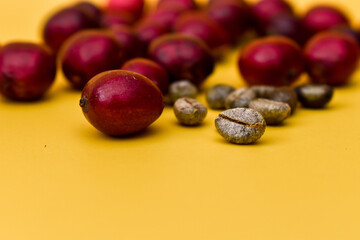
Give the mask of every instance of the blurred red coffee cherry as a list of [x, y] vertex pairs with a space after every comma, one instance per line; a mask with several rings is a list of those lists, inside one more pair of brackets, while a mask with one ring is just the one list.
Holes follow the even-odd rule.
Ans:
[[269, 37], [261, 38], [253, 41], [246, 45], [239, 55], [238, 64], [239, 69], [246, 83], [250, 85], [268, 85], [277, 86], [290, 85], [300, 76], [303, 71], [304, 65], [301, 47], [292, 40], [288, 38], [279, 36], [271, 36]]
[[304, 50], [306, 69], [313, 83], [324, 83], [333, 86], [343, 85], [347, 83], [354, 72], [356, 70], [359, 56], [359, 47], [354, 39], [344, 34], [333, 31], [326, 31], [317, 34], [309, 40]]

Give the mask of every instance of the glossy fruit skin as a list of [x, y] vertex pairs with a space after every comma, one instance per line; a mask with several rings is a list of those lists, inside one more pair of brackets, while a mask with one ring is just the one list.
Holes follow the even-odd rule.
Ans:
[[169, 72], [170, 78], [170, 82], [173, 82], [177, 80], [183, 80], [185, 79], [190, 81], [194, 84], [198, 86], [213, 72], [215, 61], [210, 51], [204, 43], [197, 38], [180, 34], [169, 34], [159, 38], [152, 42], [149, 48], [149, 57], [164, 67]]
[[157, 6], [158, 9], [163, 8], [174, 8], [178, 9], [182, 11], [193, 10], [197, 9], [198, 7], [195, 1], [193, 0], [159, 0]]
[[301, 48], [293, 40], [280, 36], [271, 36], [269, 37], [261, 38], [249, 43], [240, 53], [238, 59], [238, 67], [244, 79], [248, 85], [260, 85], [283, 86], [289, 85], [295, 81], [301, 74], [304, 68], [303, 58]]
[[121, 69], [124, 70], [135, 72], [143, 75], [153, 81], [159, 88], [162, 92], [164, 94], [168, 93], [169, 85], [169, 77], [167, 72], [165, 68], [155, 62], [148, 59], [142, 58], [134, 58], [124, 63], [124, 64]]
[[224, 3], [238, 3], [245, 4], [247, 3], [243, 0], [208, 0], [208, 4], [206, 5], [210, 6], [215, 4]]
[[284, 36], [290, 38], [295, 41], [299, 44], [301, 45], [305, 44], [306, 40], [307, 40], [305, 34], [306, 36], [305, 30], [302, 24], [301, 20], [292, 14], [290, 14], [284, 13], [286, 14], [281, 14], [274, 17], [270, 21], [267, 25], [266, 28], [266, 34], [269, 35], [273, 35]]
[[126, 25], [118, 25], [111, 27], [109, 30], [121, 44], [123, 46], [124, 50], [126, 53], [126, 59], [128, 59], [141, 56], [142, 52], [141, 51], [141, 43], [135, 31], [130, 27]]
[[338, 26], [349, 26], [349, 20], [344, 13], [343, 13], [338, 9], [328, 6], [318, 6], [309, 10], [302, 20], [303, 25], [305, 28], [309, 37], [319, 32], [331, 29]]
[[107, 8], [108, 10], [116, 13], [123, 14], [125, 13], [131, 16], [132, 21], [135, 21], [140, 18], [143, 12], [144, 8], [145, 1], [143, 0], [109, 0], [107, 4]]
[[142, 75], [136, 73], [123, 70], [113, 70], [104, 72], [97, 75], [87, 83], [82, 92], [80, 103], [84, 114], [87, 119], [96, 129], [108, 135], [115, 136], [122, 136], [136, 133], [146, 128], [160, 116], [164, 108], [163, 97], [161, 92], [152, 81]]
[[129, 26], [132, 24], [132, 20], [128, 18], [130, 17], [129, 16], [125, 14], [119, 14], [115, 12], [111, 12], [105, 11], [102, 15], [100, 21], [100, 26], [103, 28], [111, 28], [120, 25], [124, 25]]
[[353, 38], [358, 44], [360, 47], [360, 32], [355, 29], [348, 26], [341, 26], [331, 29], [333, 30], [340, 33], [347, 35]]
[[168, 32], [172, 31], [174, 25], [177, 19], [182, 13], [182, 11], [176, 8], [172, 7], [165, 8], [164, 6], [164, 8], [156, 9], [152, 12], [147, 15], [144, 19], [144, 21], [153, 23], [158, 25], [162, 25]]
[[31, 101], [40, 99], [50, 87], [55, 80], [56, 70], [56, 60], [50, 49], [44, 46], [32, 43], [22, 42], [15, 42], [3, 46], [0, 50], [0, 90], [3, 95], [11, 100], [24, 101]]
[[104, 31], [87, 30], [77, 33], [68, 40], [61, 49], [59, 57], [62, 70], [67, 79], [75, 89], [81, 90], [84, 86], [92, 77], [101, 72], [120, 68], [126, 59], [126, 53], [123, 47], [110, 32]]
[[226, 32], [231, 42], [235, 44], [239, 39], [244, 32], [249, 28], [251, 15], [250, 14], [250, 8], [245, 2], [241, 1], [233, 0], [231, 1], [227, 0], [228, 1], [221, 0], [222, 1], [217, 1], [210, 4], [206, 10], [206, 14], [214, 21], [221, 25], [221, 26]]
[[280, 14], [285, 14], [283, 13], [292, 14], [294, 13], [292, 8], [289, 3], [283, 0], [261, 0], [252, 6], [252, 10], [251, 12], [254, 20], [256, 24], [256, 29], [257, 27], [258, 31], [263, 32], [267, 25], [272, 19], [274, 17]]
[[224, 31], [222, 27], [216, 22], [210, 18], [207, 14], [197, 11], [192, 11], [183, 14], [179, 17], [174, 26], [175, 32], [183, 34], [200, 38], [204, 42], [206, 43], [208, 47], [214, 51], [224, 46], [229, 45], [230, 41], [229, 37], [226, 31]]
[[359, 47], [354, 39], [344, 34], [333, 31], [326, 31], [318, 34], [311, 38], [305, 47], [304, 52], [307, 73], [309, 74], [312, 82], [315, 83], [322, 83], [334, 86], [344, 85], [344, 84], [348, 83], [350, 76], [353, 74], [357, 67], [359, 55]]
[[152, 41], [153, 41], [163, 35], [167, 34], [169, 31], [167, 28], [162, 25], [157, 23], [144, 20], [145, 21], [140, 21], [134, 28], [138, 38], [140, 40], [141, 46], [141, 54], [142, 56], [146, 56], [148, 51], [148, 48]]
[[98, 26], [84, 11], [73, 7], [62, 9], [53, 15], [52, 15], [46, 23], [43, 30], [43, 38], [45, 42], [56, 54], [60, 48], [65, 41], [67, 39], [74, 34], [82, 30], [92, 28], [97, 28]]
[[94, 22], [95, 26], [97, 23], [98, 25], [102, 15], [102, 10], [97, 6], [90, 2], [85, 1], [81, 1], [77, 3], [76, 3], [73, 7], [85, 13], [88, 17], [90, 19]]

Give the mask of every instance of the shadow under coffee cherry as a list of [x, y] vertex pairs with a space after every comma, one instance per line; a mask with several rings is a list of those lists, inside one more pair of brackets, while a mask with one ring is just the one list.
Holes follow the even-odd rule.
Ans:
[[30, 100], [13, 100], [0, 95], [0, 103], [16, 106], [28, 106], [43, 105], [56, 98], [57, 93], [56, 95], [54, 92], [50, 92], [52, 93], [47, 93], [43, 96], [41, 98]]
[[81, 136], [83, 136], [88, 139], [110, 140], [112, 141], [116, 140], [120, 141], [137, 140], [146, 138], [150, 138], [161, 133], [161, 128], [156, 126], [150, 126], [140, 131], [139, 132], [123, 136], [113, 136], [107, 135], [101, 132], [94, 128], [88, 127], [90, 128], [85, 128], [81, 127]]
[[78, 94], [80, 95], [82, 91], [78, 89], [76, 89], [69, 84], [65, 84], [65, 82], [63, 85], [59, 87], [59, 91], [66, 93], [73, 94]]

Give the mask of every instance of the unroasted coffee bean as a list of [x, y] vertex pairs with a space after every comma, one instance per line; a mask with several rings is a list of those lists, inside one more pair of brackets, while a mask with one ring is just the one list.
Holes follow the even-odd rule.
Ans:
[[278, 87], [270, 96], [268, 99], [281, 102], [288, 103], [291, 108], [291, 114], [293, 114], [297, 107], [298, 102], [298, 98], [296, 93], [292, 88], [288, 87]]
[[255, 85], [250, 87], [255, 93], [257, 98], [263, 98], [267, 99], [270, 98], [273, 93], [276, 89], [276, 87], [267, 85]]
[[235, 88], [229, 85], [223, 84], [218, 84], [209, 89], [206, 94], [206, 98], [208, 106], [212, 109], [225, 109], [225, 100], [228, 95], [235, 90]]
[[334, 91], [332, 87], [328, 85], [324, 84], [306, 84], [308, 85], [303, 85], [296, 88], [295, 87], [295, 92], [297, 93], [300, 103], [306, 108], [321, 108], [325, 107], [325, 105], [329, 103], [333, 96]]
[[226, 109], [248, 107], [249, 103], [256, 98], [256, 94], [255, 93], [252, 89], [243, 87], [245, 88], [241, 88], [234, 91], [227, 96], [225, 100], [225, 105]]
[[291, 112], [291, 108], [290, 107], [287, 103], [279, 102], [271, 100], [259, 98], [250, 102], [249, 107], [259, 112], [263, 116], [265, 120], [267, 125], [277, 125], [281, 123], [289, 116]]
[[178, 99], [183, 97], [196, 98], [196, 96], [198, 93], [196, 86], [189, 81], [187, 80], [181, 80], [172, 83], [169, 88], [168, 97], [169, 95], [169, 103], [173, 103]]
[[255, 110], [248, 108], [233, 108], [225, 111], [219, 114], [215, 121], [215, 125], [217, 130], [223, 138], [232, 143], [241, 144], [251, 144], [255, 142], [264, 134], [266, 127], [266, 123], [264, 119], [260, 113]]
[[176, 117], [181, 124], [191, 126], [198, 125], [202, 123], [207, 114], [207, 108], [201, 103], [193, 99], [189, 98], [179, 98], [174, 104], [174, 112]]

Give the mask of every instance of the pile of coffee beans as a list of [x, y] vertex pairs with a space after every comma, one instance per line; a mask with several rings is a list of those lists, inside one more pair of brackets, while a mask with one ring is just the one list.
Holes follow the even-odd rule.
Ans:
[[[331, 101], [334, 92], [333, 87], [325, 84], [305, 84], [298, 86], [294, 89], [289, 87], [277, 87], [265, 85], [260, 85], [249, 87], [243, 87], [235, 90], [232, 86], [222, 84], [211, 87], [206, 93], [206, 97], [209, 107], [215, 110], [224, 109], [234, 109], [233, 113], [240, 112], [244, 113], [244, 109], [251, 109], [261, 114], [266, 123], [264, 125], [281, 125], [283, 121], [293, 114], [300, 103], [304, 108], [323, 108]], [[224, 138], [234, 143], [242, 144], [244, 142], [231, 140], [231, 138], [226, 137]], [[224, 131], [217, 128], [220, 134], [224, 137]], [[215, 104], [213, 99], [217, 100], [219, 104]], [[230, 90], [225, 93], [224, 89]], [[219, 116], [228, 111], [225, 111], [218, 116]], [[257, 140], [259, 138], [253, 138]]]
[[[215, 121], [216, 128], [225, 139], [233, 143], [242, 144], [254, 143], [263, 135], [266, 125], [280, 125], [294, 113], [299, 104], [306, 108], [324, 108], [331, 100], [335, 87], [347, 84], [358, 65], [360, 33], [352, 27], [349, 17], [338, 8], [324, 4], [313, 7], [301, 15], [296, 14], [291, 4], [284, 0], [262, 0], [252, 3], [241, 0], [211, 0], [199, 2], [192, 0], [159, 0], [152, 7], [144, 0], [109, 0], [105, 5], [99, 6], [90, 2], [79, 2], [57, 10], [42, 27], [42, 43], [16, 42], [6, 44], [0, 47], [0, 91], [3, 96], [13, 101], [32, 101], [41, 100], [55, 80], [56, 71], [61, 69], [70, 86], [81, 91], [80, 105], [85, 116], [93, 126], [105, 134], [118, 136], [137, 133], [153, 123], [161, 114], [165, 105], [172, 106], [176, 117], [183, 126], [201, 125], [207, 114], [207, 107], [214, 110], [224, 110]], [[204, 91], [203, 84], [213, 72], [216, 65], [230, 51], [239, 51], [238, 58], [234, 63], [246, 86], [238, 89], [225, 84], [216, 85], [206, 91], [207, 106], [194, 99]], [[298, 86], [297, 81], [302, 74], [308, 75], [308, 84]]]

